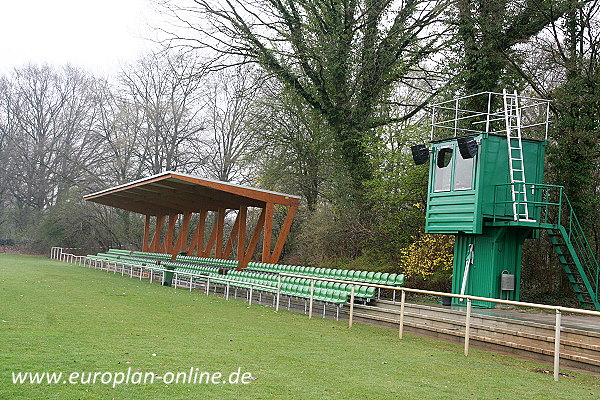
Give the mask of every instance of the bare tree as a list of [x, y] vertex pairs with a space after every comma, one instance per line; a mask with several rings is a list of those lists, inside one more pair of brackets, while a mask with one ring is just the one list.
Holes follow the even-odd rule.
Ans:
[[19, 205], [40, 209], [53, 204], [62, 193], [68, 191], [71, 186], [89, 178], [90, 167], [98, 158], [94, 150], [95, 139], [92, 128], [95, 120], [93, 89], [95, 81], [83, 72], [68, 66], [59, 71], [47, 66], [30, 65], [14, 71], [4, 92], [2, 130], [8, 138], [7, 146], [11, 147], [10, 175], [12, 183], [7, 186]]
[[144, 143], [145, 132], [144, 127], [144, 112], [142, 106], [126, 97], [116, 94], [116, 89], [107, 82], [103, 82], [98, 88], [97, 94], [98, 102], [98, 123], [96, 129], [98, 135], [102, 140], [101, 151], [105, 160], [102, 170], [97, 172], [102, 175], [102, 181], [121, 183], [141, 178], [144, 171], [144, 165], [138, 156], [144, 152], [140, 150]]
[[168, 54], [163, 57], [153, 54], [138, 61], [132, 68], [121, 71], [121, 82], [125, 90], [123, 94], [134, 108], [129, 110], [143, 113], [140, 122], [145, 132], [140, 138], [143, 144], [138, 155], [146, 170], [151, 173], [158, 173], [166, 170], [193, 171], [197, 169], [198, 161], [192, 158], [190, 149], [198, 145], [200, 134], [204, 127], [200, 117], [200, 106], [202, 66], [186, 54]]
[[248, 125], [250, 116], [255, 106], [264, 78], [254, 69], [249, 66], [239, 66], [232, 70], [227, 70], [216, 73], [207, 85], [206, 102], [208, 126], [208, 137], [204, 146], [198, 148], [201, 157], [204, 161], [203, 171], [210, 177], [223, 181], [234, 181], [240, 183], [248, 180], [248, 172], [246, 163], [249, 149], [255, 133]]

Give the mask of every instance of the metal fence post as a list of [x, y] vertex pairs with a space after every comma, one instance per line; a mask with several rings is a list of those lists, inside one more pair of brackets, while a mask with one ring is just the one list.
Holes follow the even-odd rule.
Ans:
[[276, 302], [276, 310], [274, 311], [278, 312], [279, 308], [280, 299], [281, 285], [281, 275], [278, 275], [277, 293]]
[[467, 298], [467, 308], [466, 312], [465, 331], [464, 351], [464, 355], [468, 357], [469, 349], [470, 329], [470, 325], [472, 302], [470, 298]]
[[249, 305], [253, 304], [252, 303], [253, 290], [253, 286], [251, 285], [249, 289]]
[[210, 279], [211, 278], [207, 276], [206, 285], [206, 295], [209, 295]]
[[349, 328], [352, 328], [353, 318], [354, 303], [355, 293], [355, 285], [352, 285], [351, 288], [350, 298], [349, 313]]
[[314, 293], [315, 279], [311, 279], [310, 295], [309, 304], [309, 319], [312, 319], [312, 314], [314, 298]]
[[399, 327], [399, 339], [403, 338], [404, 319], [405, 305], [405, 301], [406, 293], [403, 289], [401, 292], [401, 304], [400, 308]]
[[554, 354], [554, 381], [558, 381], [559, 377], [560, 361], [560, 347], [561, 325], [561, 311], [557, 309], [556, 312], [555, 333]]

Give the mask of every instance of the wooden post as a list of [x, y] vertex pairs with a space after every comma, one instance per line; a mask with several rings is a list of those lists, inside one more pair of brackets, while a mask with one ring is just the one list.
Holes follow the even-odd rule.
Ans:
[[292, 224], [295, 215], [298, 209], [298, 205], [293, 205], [289, 207], [285, 220], [278, 237], [270, 262], [274, 264], [278, 262], [284, 245]]
[[262, 261], [264, 263], [269, 263], [271, 258], [271, 250], [272, 232], [272, 228], [274, 207], [274, 203], [267, 203], [265, 209], [265, 217], [263, 238]]
[[203, 257], [209, 257], [211, 254], [216, 238], [218, 229], [217, 228], [217, 224], [216, 220], [212, 230], [212, 231], [206, 246], [200, 256]]
[[224, 230], [225, 208], [219, 208], [216, 223], [217, 234], [216, 241], [215, 258], [219, 259], [223, 257], [223, 240]]
[[173, 246], [173, 241], [174, 231], [177, 220], [179, 216], [178, 214], [170, 214], [168, 221], [168, 227], [163, 246], [161, 248], [162, 252], [167, 253], [171, 253]]
[[246, 267], [252, 258], [256, 247], [260, 238], [260, 235], [264, 226], [265, 218], [265, 209], [263, 209], [259, 217], [249, 244], [244, 257], [244, 260], [238, 264], [238, 269], [242, 269]]
[[238, 232], [238, 243], [237, 254], [238, 266], [244, 262], [245, 256], [246, 229], [247, 215], [247, 206], [241, 205], [237, 220], [239, 221]]
[[235, 221], [224, 251], [223, 256], [224, 259], [228, 259], [231, 252], [232, 251], [234, 242], [238, 234], [238, 231], [240, 215], [239, 212], [236, 217]]
[[164, 224], [166, 217], [166, 215], [161, 215], [156, 217], [156, 226], [154, 234], [152, 241], [150, 245], [150, 251], [153, 252], [158, 252], [159, 250], [161, 240], [161, 236], [162, 228]]
[[175, 245], [172, 250], [172, 260], [176, 259], [177, 255], [181, 249], [186, 247], [187, 237], [189, 232], [188, 230], [189, 226], [189, 222], [191, 218], [192, 214], [189, 212], [184, 214], [182, 225], [176, 241]]
[[206, 210], [202, 210], [199, 214], [199, 219], [198, 224], [194, 233], [192, 241], [188, 249], [188, 255], [193, 255], [195, 250], [198, 257], [202, 254], [204, 247], [204, 237], [205, 223], [207, 212]]
[[142, 251], [147, 252], [149, 251], [149, 242], [148, 244], [149, 237], [149, 233], [151, 216], [148, 213], [145, 217], [143, 240]]

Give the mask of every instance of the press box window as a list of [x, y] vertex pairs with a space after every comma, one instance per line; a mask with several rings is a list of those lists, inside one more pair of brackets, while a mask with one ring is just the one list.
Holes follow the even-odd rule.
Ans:
[[451, 164], [453, 156], [453, 148], [449, 147], [437, 148], [434, 182], [434, 191], [437, 192], [450, 191], [451, 185], [452, 171]]
[[473, 188], [473, 174], [474, 158], [469, 158], [465, 159], [460, 155], [458, 153], [456, 158], [455, 156], [454, 177], [454, 190], [469, 190]]

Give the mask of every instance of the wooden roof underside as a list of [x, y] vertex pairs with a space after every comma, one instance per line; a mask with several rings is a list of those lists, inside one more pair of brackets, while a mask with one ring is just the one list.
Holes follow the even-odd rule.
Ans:
[[280, 204], [289, 206], [298, 204], [300, 197], [217, 181], [174, 172], [166, 172], [160, 174], [84, 196], [85, 200], [138, 213], [149, 215], [157, 215], [180, 214], [205, 210], [216, 211], [220, 208], [231, 209], [238, 209], [242, 206], [264, 208], [267, 203]]

